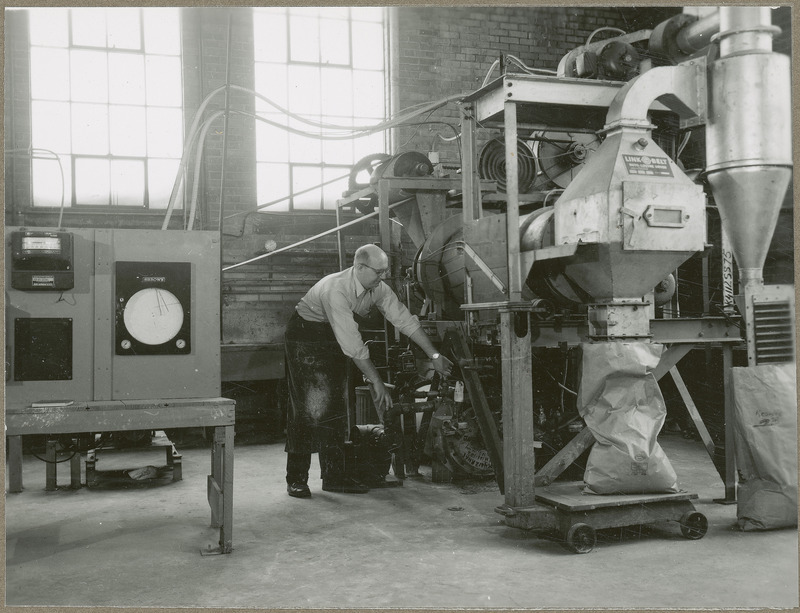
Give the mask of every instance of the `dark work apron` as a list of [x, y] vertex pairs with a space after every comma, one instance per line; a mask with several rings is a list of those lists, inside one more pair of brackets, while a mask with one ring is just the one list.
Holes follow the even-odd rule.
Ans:
[[285, 335], [285, 352], [288, 388], [290, 401], [288, 406], [286, 451], [291, 454], [308, 454], [319, 452], [322, 478], [334, 478], [340, 476], [344, 470], [344, 446], [347, 423], [345, 396], [346, 378], [348, 359], [341, 350], [329, 323], [306, 321], [295, 312], [288, 323]]

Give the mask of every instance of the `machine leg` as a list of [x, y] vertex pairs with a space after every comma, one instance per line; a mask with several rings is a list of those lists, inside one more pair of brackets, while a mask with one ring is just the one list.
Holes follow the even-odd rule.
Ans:
[[46, 451], [45, 455], [46, 461], [46, 482], [45, 491], [55, 491], [57, 488], [57, 476], [56, 451], [57, 441], [53, 440], [47, 440], [46, 445]]
[[22, 436], [7, 436], [8, 446], [8, 490], [12, 493], [17, 493], [21, 492], [23, 488], [22, 469]]
[[531, 507], [535, 501], [535, 476], [533, 405], [533, 392], [530, 383], [532, 375], [530, 329], [527, 323], [528, 313], [501, 312], [501, 325], [503, 396], [503, 437], [505, 502], [510, 508]]
[[73, 448], [76, 450], [70, 460], [70, 487], [73, 489], [80, 489], [81, 485], [81, 454], [77, 451], [79, 442], [77, 438], [73, 438], [72, 441]]
[[96, 449], [91, 449], [87, 451], [85, 464], [86, 476], [85, 475], [87, 488], [92, 485], [96, 478]]
[[173, 468], [173, 482], [182, 480], [182, 455], [178, 453], [173, 443], [168, 446], [165, 447], [166, 457], [166, 465]]

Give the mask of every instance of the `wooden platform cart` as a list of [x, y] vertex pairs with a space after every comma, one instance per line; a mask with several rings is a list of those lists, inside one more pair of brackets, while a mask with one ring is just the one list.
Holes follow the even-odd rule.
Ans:
[[688, 539], [700, 539], [706, 534], [708, 525], [707, 518], [696, 510], [691, 500], [697, 499], [697, 494], [682, 492], [665, 494], [617, 495], [598, 495], [584, 492], [583, 482], [564, 482], [536, 489], [536, 500], [533, 506], [526, 508], [513, 508], [504, 504], [494, 510], [504, 516], [506, 525], [545, 534], [554, 534], [562, 539], [567, 549], [574, 553], [587, 553], [593, 550], [596, 544], [596, 530], [668, 522], [678, 522], [683, 536]]

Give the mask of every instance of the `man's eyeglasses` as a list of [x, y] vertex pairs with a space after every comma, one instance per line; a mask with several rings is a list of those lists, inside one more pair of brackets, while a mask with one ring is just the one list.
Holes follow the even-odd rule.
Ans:
[[389, 268], [381, 269], [377, 269], [373, 267], [366, 264], [361, 264], [374, 271], [378, 276], [383, 278], [389, 274], [390, 270]]

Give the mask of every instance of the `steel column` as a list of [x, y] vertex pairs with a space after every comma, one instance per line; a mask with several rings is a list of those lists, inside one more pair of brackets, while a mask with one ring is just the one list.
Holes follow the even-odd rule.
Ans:
[[725, 498], [714, 501], [726, 504], [734, 504], [737, 500], [737, 494], [736, 490], [737, 480], [735, 449], [735, 417], [732, 381], [731, 376], [733, 364], [733, 348], [727, 345], [722, 345], [723, 365], [724, 407], [725, 433], [725, 476], [724, 480], [725, 488]]

